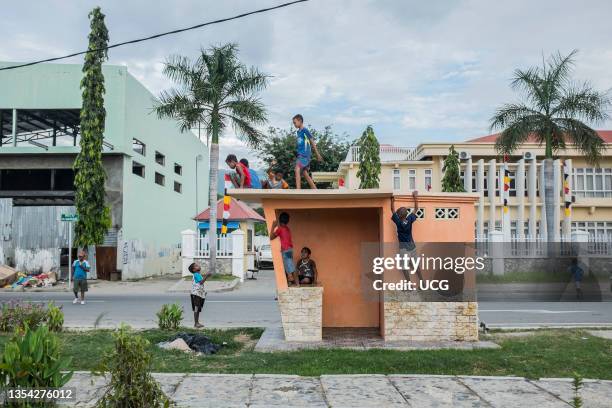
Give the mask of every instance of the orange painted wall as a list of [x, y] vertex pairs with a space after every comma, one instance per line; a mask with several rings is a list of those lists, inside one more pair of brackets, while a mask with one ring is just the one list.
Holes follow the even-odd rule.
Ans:
[[[318, 267], [321, 284], [323, 288], [323, 327], [380, 327], [383, 323], [380, 304], [362, 295], [361, 281], [361, 242], [397, 242], [396, 227], [391, 220], [390, 198], [363, 198], [346, 199], [286, 199], [278, 198], [262, 200], [268, 229], [281, 211], [287, 211], [291, 216], [290, 227], [292, 231], [295, 251], [294, 256], [297, 262], [302, 245], [310, 247]], [[414, 225], [413, 235], [417, 242], [474, 242], [475, 198], [442, 197], [434, 195], [425, 195], [419, 198], [420, 205], [426, 211], [426, 218], [418, 220]], [[287, 290], [287, 285], [280, 253], [280, 241], [271, 240], [277, 287], [278, 291]], [[434, 219], [435, 207], [459, 207], [460, 215], [458, 219], [448, 220]], [[413, 207], [411, 196], [396, 196], [396, 207], [404, 206]]]

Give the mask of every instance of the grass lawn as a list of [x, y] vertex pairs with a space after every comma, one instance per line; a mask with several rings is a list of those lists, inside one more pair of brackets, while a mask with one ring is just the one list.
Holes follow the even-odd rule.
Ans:
[[[253, 346], [263, 330], [255, 328], [249, 329], [211, 330], [204, 331], [215, 341], [228, 343], [219, 354], [211, 356], [197, 356], [176, 351], [161, 350], [153, 344], [173, 338], [173, 333], [156, 330], [147, 330], [139, 333], [151, 342], [150, 351], [153, 357], [153, 371], [158, 372], [260, 373], [293, 374], [312, 376], [324, 374], [364, 374], [373, 373], [475, 375], [511, 375], [531, 378], [550, 377], [571, 377], [574, 370], [586, 378], [605, 379], [612, 380], [612, 341], [592, 336], [582, 330], [542, 330], [533, 335], [512, 337], [495, 334], [490, 337], [500, 345], [501, 349], [475, 350], [459, 350], [411, 351], [377, 350], [361, 351], [334, 349], [306, 350], [297, 352], [265, 353], [252, 352]], [[68, 332], [59, 334], [65, 354], [73, 357], [71, 368], [77, 370], [90, 370], [96, 367], [103, 352], [112, 349], [112, 338], [109, 329], [84, 332]], [[0, 347], [3, 347], [9, 336], [3, 333], [0, 337]]]

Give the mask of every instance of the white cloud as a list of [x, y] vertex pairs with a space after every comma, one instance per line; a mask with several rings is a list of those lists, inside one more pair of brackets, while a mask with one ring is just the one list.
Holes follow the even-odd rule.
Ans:
[[[498, 105], [519, 98], [508, 87], [514, 68], [539, 64], [542, 54], [578, 48], [576, 79], [589, 79], [597, 88], [612, 88], [612, 51], [610, 47], [612, 3], [602, 0], [589, 2], [589, 6], [569, 0], [516, 1], [505, 3], [476, 0], [426, 2], [383, 0], [312, 0], [307, 3], [266, 14], [110, 51], [111, 62], [126, 64], [131, 72], [155, 93], [172, 85], [161, 74], [163, 60], [169, 54], [197, 55], [199, 48], [230, 41], [239, 42], [243, 61], [273, 75], [269, 88], [261, 94], [269, 110], [270, 125], [287, 128], [294, 113], [303, 112], [312, 126], [319, 127], [332, 123], [339, 134], [346, 130], [356, 137], [369, 123], [375, 124], [381, 142], [401, 144], [406, 139], [418, 142], [434, 138], [450, 140], [463, 139], [487, 133], [489, 118]], [[87, 14], [93, 2], [47, 1], [16, 3], [6, 10], [1, 31], [0, 58], [12, 60], [29, 60], [84, 48], [88, 29]], [[272, 5], [279, 1], [226, 2], [189, 0], [157, 2], [155, 7], [143, 0], [126, 2], [100, 0], [100, 5], [106, 14], [112, 42], [124, 40]], [[236, 138], [229, 137], [227, 146], [248, 154], [248, 149]]]

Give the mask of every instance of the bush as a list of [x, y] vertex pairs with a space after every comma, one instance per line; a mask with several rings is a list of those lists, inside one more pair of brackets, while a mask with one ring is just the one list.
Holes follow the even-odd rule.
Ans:
[[24, 331], [26, 327], [34, 329], [44, 324], [48, 326], [51, 331], [61, 331], [63, 326], [64, 318], [61, 307], [56, 306], [53, 302], [49, 303], [47, 308], [40, 304], [34, 304], [29, 302], [12, 301], [3, 303], [0, 309], [0, 332]]
[[36, 329], [31, 329], [26, 326], [23, 333], [16, 333], [5, 346], [0, 365], [0, 383], [10, 388], [23, 387], [34, 388], [49, 387], [58, 388], [64, 386], [72, 376], [73, 372], [65, 372], [71, 361], [70, 357], [61, 357], [59, 339], [51, 333], [46, 325], [42, 325]]
[[158, 318], [158, 325], [161, 330], [174, 330], [178, 329], [183, 319], [183, 309], [181, 305], [174, 303], [176, 304], [164, 304], [158, 313], [156, 314]]
[[63, 326], [64, 322], [64, 316], [61, 307], [56, 306], [53, 302], [49, 302], [47, 309], [47, 325], [51, 331], [58, 332], [62, 331]]
[[131, 332], [129, 326], [122, 324], [118, 331], [113, 334], [115, 346], [113, 351], [105, 356], [99, 370], [98, 374], [110, 373], [110, 381], [102, 397], [96, 405], [102, 408], [110, 407], [153, 408], [170, 406], [170, 401], [150, 373], [151, 365], [151, 356], [147, 349], [150, 344], [146, 339]]

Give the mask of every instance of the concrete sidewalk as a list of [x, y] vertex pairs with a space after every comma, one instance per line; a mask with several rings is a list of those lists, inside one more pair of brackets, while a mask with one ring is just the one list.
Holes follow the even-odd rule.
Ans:
[[[304, 377], [288, 375], [164, 374], [155, 374], [163, 389], [178, 407], [330, 407], [336, 408], [377, 407], [417, 407], [421, 408], [434, 407], [568, 407], [573, 396], [571, 379], [541, 379], [536, 381], [513, 377], [434, 376], [422, 375], [326, 375], [319, 377]], [[84, 407], [93, 406], [102, 393], [105, 380], [85, 372], [77, 372], [66, 387], [76, 387], [78, 402], [64, 405]], [[581, 394], [586, 408], [609, 407], [612, 393], [612, 381], [586, 380]]]
[[[133, 281], [118, 281], [94, 280], [88, 280], [89, 292], [97, 295], [102, 294], [130, 294], [134, 293], [145, 294], [168, 293], [189, 293], [192, 285], [191, 280], [186, 280], [177, 275], [169, 275], [165, 276], [154, 277]], [[36, 293], [63, 292], [73, 292], [66, 281], [60, 281], [55, 286], [45, 287], [24, 288], [20, 286], [13, 288], [0, 288], [1, 292]], [[239, 285], [240, 281], [237, 278], [230, 281], [220, 280], [211, 280], [206, 282], [206, 291], [211, 293], [231, 291]]]

